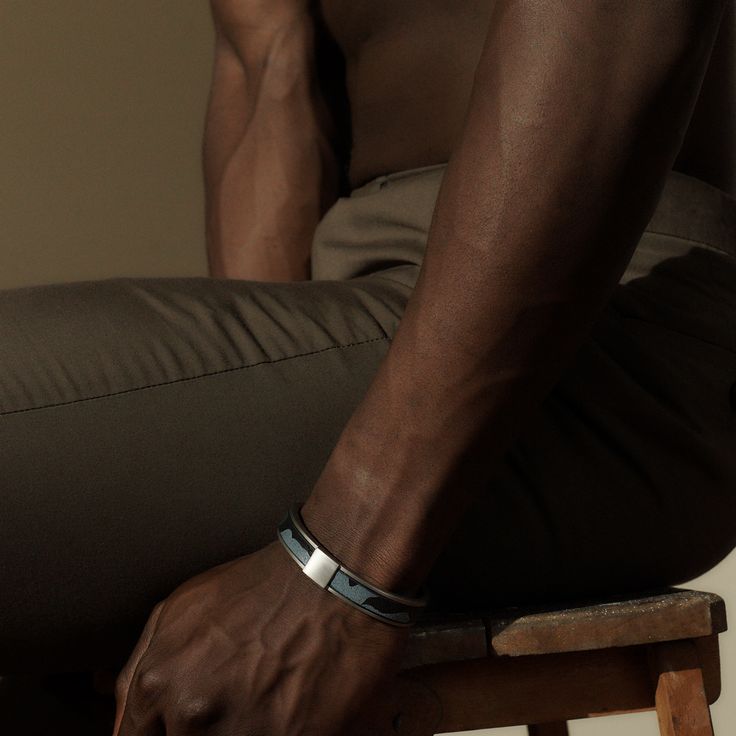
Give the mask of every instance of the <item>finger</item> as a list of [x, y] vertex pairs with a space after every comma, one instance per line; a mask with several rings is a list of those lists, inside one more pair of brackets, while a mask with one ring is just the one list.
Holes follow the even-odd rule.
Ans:
[[[166, 601], [161, 601], [155, 606], [131, 655], [118, 677], [116, 684], [116, 715], [113, 736], [124, 736], [122, 729], [123, 719], [127, 709], [130, 692], [130, 687], [141, 660], [148, 649], [156, 628]], [[134, 736], [144, 736], [140, 733]]]

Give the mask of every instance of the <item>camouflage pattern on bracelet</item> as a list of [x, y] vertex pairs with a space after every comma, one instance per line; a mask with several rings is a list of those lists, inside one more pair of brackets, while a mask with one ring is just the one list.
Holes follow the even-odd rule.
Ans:
[[[325, 589], [366, 614], [391, 625], [402, 626], [409, 626], [414, 623], [419, 612], [427, 605], [427, 594], [417, 598], [409, 598], [382, 591], [340, 565], [327, 585]], [[317, 548], [334, 560], [331, 555], [314, 540], [306, 529], [299, 512], [300, 506], [295, 504], [278, 527], [278, 538], [295, 561], [304, 568]]]

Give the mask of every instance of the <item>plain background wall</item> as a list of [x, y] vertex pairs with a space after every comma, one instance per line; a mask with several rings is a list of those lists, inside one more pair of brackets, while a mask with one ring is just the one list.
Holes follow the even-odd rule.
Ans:
[[0, 0], [0, 287], [123, 275], [196, 275], [205, 273], [200, 143], [210, 71], [211, 43], [207, 1], [171, 0]]
[[[206, 275], [200, 152], [211, 60], [211, 32], [207, 2], [175, 0], [0, 0], [0, 288], [124, 275], [157, 276]], [[717, 733], [726, 736], [736, 721], [736, 634], [729, 632], [721, 637], [724, 693], [712, 709]], [[657, 732], [655, 715], [651, 713], [572, 722], [572, 736], [612, 736], [624, 729], [629, 736], [654, 736]], [[730, 610], [736, 613], [736, 551], [716, 568], [689, 585], [722, 594]], [[524, 729], [502, 729], [491, 732], [497, 736], [526, 734]]]

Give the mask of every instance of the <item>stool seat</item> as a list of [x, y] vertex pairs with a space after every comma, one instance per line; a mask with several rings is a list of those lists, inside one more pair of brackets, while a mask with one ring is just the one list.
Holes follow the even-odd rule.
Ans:
[[725, 603], [717, 594], [671, 587], [638, 593], [636, 598], [613, 596], [552, 605], [518, 606], [458, 613], [427, 611], [412, 630], [400, 673], [386, 710], [392, 714], [385, 733], [424, 736], [445, 732], [526, 724], [533, 736], [567, 735], [566, 720], [656, 709], [662, 736], [712, 736], [709, 706], [720, 694], [720, 668], [717, 636], [727, 628]]

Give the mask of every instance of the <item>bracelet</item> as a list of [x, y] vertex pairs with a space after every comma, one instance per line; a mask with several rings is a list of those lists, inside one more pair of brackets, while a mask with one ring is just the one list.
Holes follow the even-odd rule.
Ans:
[[295, 504], [278, 527], [278, 537], [290, 555], [300, 566], [305, 574], [318, 585], [371, 617], [396, 626], [409, 626], [413, 624], [420, 610], [426, 606], [428, 597], [425, 591], [417, 599], [398, 595], [380, 589], [345, 568], [319, 545], [306, 528], [300, 514], [301, 504]]

